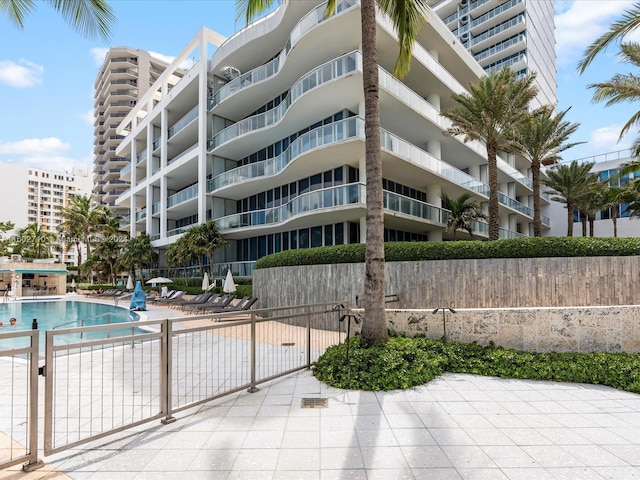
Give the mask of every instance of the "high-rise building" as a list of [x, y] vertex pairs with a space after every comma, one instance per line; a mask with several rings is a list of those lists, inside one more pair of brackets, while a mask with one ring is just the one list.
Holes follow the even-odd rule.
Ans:
[[555, 48], [554, 2], [545, 0], [433, 0], [432, 5], [434, 11], [462, 44], [473, 56], [487, 72], [496, 69], [508, 66], [518, 73], [524, 74], [530, 72], [536, 72], [539, 91], [537, 101], [543, 105], [557, 105]]
[[[116, 214], [120, 214], [114, 200], [129, 187], [129, 183], [120, 179], [120, 170], [128, 163], [126, 159], [115, 154], [116, 148], [123, 137], [115, 133], [118, 125], [136, 104], [138, 100], [160, 76], [167, 66], [166, 62], [154, 57], [146, 51], [125, 47], [111, 47], [108, 52], [94, 84], [94, 182], [92, 200], [97, 203], [109, 206]], [[168, 81], [175, 83], [183, 74], [182, 69], [177, 69]]]
[[[366, 196], [363, 77], [360, 28], [360, 3], [356, 0], [338, 0], [334, 17], [325, 18], [326, 3], [313, 0], [282, 3], [276, 10], [226, 39], [203, 27], [123, 121], [118, 131], [126, 135], [115, 153], [132, 161], [120, 176], [132, 186], [116, 202], [130, 211], [121, 224], [134, 236], [145, 232], [160, 251], [166, 248], [192, 226], [214, 219], [230, 247], [216, 252], [214, 274], [221, 277], [229, 266], [235, 275], [250, 275], [256, 259], [268, 254], [291, 249], [364, 242], [366, 237]], [[457, 197], [466, 192], [486, 206], [489, 192], [485, 146], [477, 142], [464, 143], [462, 138], [442, 135], [450, 124], [439, 111], [452, 106], [451, 92], [465, 92], [465, 86], [478, 81], [485, 72], [432, 11], [414, 47], [410, 73], [401, 81], [392, 75], [398, 52], [397, 39], [388, 16], [377, 13], [380, 89], [380, 107], [385, 225], [385, 241], [447, 240], [454, 236], [445, 228], [450, 211], [442, 207], [441, 194]], [[514, 155], [498, 159], [501, 238], [528, 236], [533, 219], [533, 195], [528, 162]], [[197, 63], [170, 91], [165, 79], [180, 62], [197, 54]], [[488, 238], [488, 224], [480, 221], [473, 223], [473, 238]], [[543, 225], [549, 229], [549, 218], [542, 216]], [[467, 233], [459, 232], [456, 238], [470, 238]]]
[[[4, 222], [9, 221], [15, 223], [15, 230], [4, 235], [10, 235], [30, 224], [36, 223], [45, 231], [56, 233], [59, 225], [62, 221], [61, 208], [67, 206], [72, 195], [87, 196], [91, 194], [92, 186], [92, 181], [87, 168], [74, 168], [70, 173], [39, 169], [14, 164], [4, 163], [1, 167], [3, 174], [0, 178], [0, 189], [7, 201], [0, 203], [0, 219]], [[52, 252], [54, 258], [69, 265], [77, 265], [77, 254], [74, 246], [66, 250]]]

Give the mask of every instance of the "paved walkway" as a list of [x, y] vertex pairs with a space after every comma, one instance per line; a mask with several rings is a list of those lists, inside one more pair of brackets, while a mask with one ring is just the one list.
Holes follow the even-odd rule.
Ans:
[[[17, 466], [0, 473], [0, 479], [150, 480], [171, 479], [189, 480], [246, 479], [346, 480], [445, 479], [535, 480], [558, 479], [640, 479], [640, 396], [600, 386], [502, 379], [449, 373], [417, 389], [380, 393], [337, 390], [320, 383], [307, 370], [264, 384], [256, 394], [241, 392], [177, 414], [177, 422], [165, 426], [156, 421], [46, 458], [46, 468], [26, 475]], [[302, 399], [328, 399], [327, 408], [302, 408]], [[171, 310], [151, 308], [148, 317], [161, 318], [175, 314]]]
[[[239, 393], [182, 413], [172, 425], [153, 423], [45, 459], [70, 478], [79, 480], [178, 479], [184, 480], [217, 479], [381, 479], [516, 479], [640, 479], [640, 396], [600, 386], [500, 379], [450, 373], [417, 389], [380, 393], [337, 390], [323, 385], [306, 371], [271, 382], [255, 394]], [[328, 408], [301, 408], [302, 398], [328, 398]], [[59, 478], [45, 472], [29, 478]]]

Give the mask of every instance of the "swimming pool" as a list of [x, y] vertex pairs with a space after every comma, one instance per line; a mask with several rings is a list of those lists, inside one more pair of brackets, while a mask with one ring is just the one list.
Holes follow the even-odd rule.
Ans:
[[[29, 301], [27, 302], [13, 302], [0, 305], [0, 321], [4, 324], [0, 329], [0, 333], [18, 330], [27, 330], [32, 328], [33, 319], [37, 319], [40, 341], [40, 350], [44, 351], [45, 331], [59, 328], [73, 328], [83, 326], [97, 325], [109, 323], [125, 323], [139, 319], [136, 314], [123, 308], [105, 304], [75, 301]], [[14, 348], [24, 346], [24, 340], [18, 339], [3, 339], [0, 346], [1, 349]], [[85, 334], [84, 338], [100, 338], [100, 332], [91, 333], [89, 337]], [[9, 326], [9, 320], [12, 316], [18, 320], [16, 326]], [[70, 342], [75, 339], [70, 335], [65, 341]], [[112, 335], [117, 336], [119, 330], [113, 330]], [[131, 329], [125, 329], [130, 333]]]

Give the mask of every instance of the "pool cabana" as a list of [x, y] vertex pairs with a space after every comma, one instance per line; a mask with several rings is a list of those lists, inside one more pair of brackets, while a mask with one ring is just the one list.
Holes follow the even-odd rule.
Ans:
[[67, 269], [65, 264], [56, 264], [53, 259], [35, 259], [31, 261], [13, 261], [6, 259], [0, 259], [0, 294], [9, 297], [44, 296], [66, 294]]

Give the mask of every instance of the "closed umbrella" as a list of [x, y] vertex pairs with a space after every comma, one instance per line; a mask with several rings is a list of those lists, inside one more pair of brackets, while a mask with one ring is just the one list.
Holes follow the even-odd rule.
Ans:
[[229, 268], [224, 282], [223, 289], [224, 293], [231, 293], [236, 291], [236, 286], [233, 279], [230, 269]]
[[166, 284], [174, 282], [170, 279], [165, 277], [155, 277], [145, 282], [147, 284]]
[[203, 278], [201, 287], [204, 292], [208, 291], [209, 287], [209, 278], [207, 273], [205, 271]]
[[75, 279], [72, 279], [71, 283], [71, 287], [75, 293], [76, 285]]
[[132, 275], [129, 275], [128, 280], [126, 285], [126, 289], [128, 290], [132, 290], [134, 287], [133, 280], [131, 276]]

